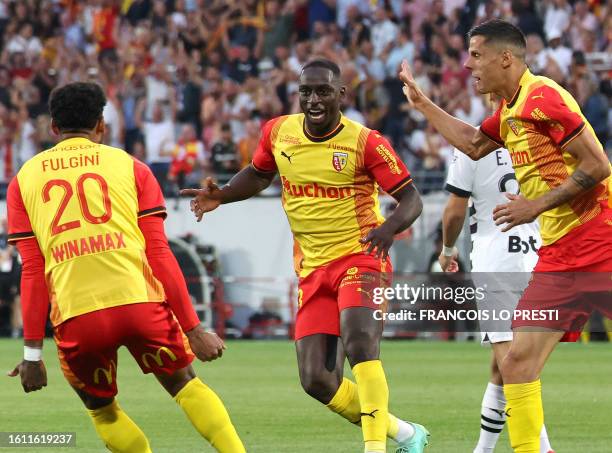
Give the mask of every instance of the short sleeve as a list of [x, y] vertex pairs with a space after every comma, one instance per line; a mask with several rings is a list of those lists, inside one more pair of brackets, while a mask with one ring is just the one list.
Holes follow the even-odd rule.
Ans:
[[525, 115], [530, 117], [538, 125], [538, 129], [551, 138], [556, 145], [564, 147], [584, 129], [585, 123], [579, 112], [571, 109], [567, 104], [561, 93], [552, 87], [546, 85], [533, 89], [528, 96], [524, 109]]
[[22, 197], [17, 177], [14, 177], [8, 186], [7, 197], [8, 232], [8, 242], [13, 244], [20, 240], [31, 238], [35, 237]]
[[269, 121], [264, 125], [260, 139], [256, 150], [254, 153], [252, 161], [252, 165], [257, 171], [265, 173], [277, 172], [277, 166], [272, 151], [272, 131], [279, 118], [276, 118]]
[[384, 191], [391, 195], [397, 192], [404, 187], [412, 182], [411, 174], [398, 156], [391, 145], [379, 132], [372, 130], [369, 134], [366, 143], [364, 153], [364, 163], [367, 170]]
[[445, 190], [458, 196], [464, 198], [469, 198], [472, 193], [477, 163], [463, 153], [455, 149], [454, 152], [452, 161], [448, 171], [448, 175], [445, 187]]
[[134, 159], [134, 171], [138, 201], [138, 218], [153, 215], [157, 215], [166, 218], [166, 213], [165, 201], [158, 182], [148, 166], [139, 160]]
[[491, 116], [486, 118], [481, 124], [480, 128], [480, 132], [484, 134], [488, 138], [499, 145], [504, 147], [504, 142], [500, 135], [500, 129], [501, 123], [500, 118], [502, 106], [502, 103], [500, 103], [499, 107]]

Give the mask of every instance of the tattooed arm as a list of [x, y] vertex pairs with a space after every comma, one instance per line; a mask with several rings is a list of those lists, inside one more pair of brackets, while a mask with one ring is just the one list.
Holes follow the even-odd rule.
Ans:
[[578, 160], [578, 167], [572, 175], [559, 186], [536, 200], [540, 213], [556, 207], [571, 200], [582, 193], [591, 189], [610, 175], [610, 163], [606, 155], [602, 150], [600, 145], [589, 131], [585, 128], [578, 136], [567, 145], [566, 150], [574, 157]]
[[594, 187], [610, 175], [610, 162], [593, 135], [585, 129], [567, 145], [566, 150], [578, 160], [578, 166], [572, 175], [556, 188], [534, 200], [528, 200], [521, 196], [507, 195], [510, 200], [508, 204], [498, 205], [493, 212], [493, 217], [497, 225], [506, 224], [501, 231], [507, 231], [515, 226], [533, 221], [542, 213], [559, 206], [571, 200]]

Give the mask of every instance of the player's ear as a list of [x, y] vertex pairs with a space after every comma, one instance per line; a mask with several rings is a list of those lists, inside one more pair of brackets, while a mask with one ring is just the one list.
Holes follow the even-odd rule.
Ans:
[[346, 94], [346, 88], [345, 86], [341, 86], [339, 90], [340, 99], [344, 99], [344, 98]]
[[60, 130], [57, 125], [55, 121], [52, 118], [50, 128], [53, 135], [55, 136], [59, 136], [60, 134]]
[[106, 130], [105, 125], [104, 119], [102, 116], [98, 121], [95, 128], [95, 133], [101, 137], [102, 138], [103, 138]]
[[515, 57], [511, 50], [507, 49], [506, 49], [502, 51], [502, 56], [501, 54], [502, 60], [502, 66], [505, 70], [506, 69], [511, 65]]

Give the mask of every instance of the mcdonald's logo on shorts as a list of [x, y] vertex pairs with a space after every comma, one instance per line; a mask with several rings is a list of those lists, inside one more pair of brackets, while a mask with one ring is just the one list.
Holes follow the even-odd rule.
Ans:
[[162, 351], [165, 352], [172, 362], [177, 360], [176, 356], [169, 348], [161, 346], [163, 347], [158, 348], [155, 354], [148, 352], [141, 355], [141, 360], [145, 367], [150, 368], [151, 366], [148, 360], [150, 358], [154, 360], [157, 365], [161, 367], [163, 363], [161, 355]]
[[111, 360], [108, 369], [99, 367], [94, 370], [93, 380], [95, 384], [100, 384], [100, 371], [103, 375], [110, 386], [113, 382], [113, 370], [115, 373], [117, 369], [116, 364], [113, 360]]

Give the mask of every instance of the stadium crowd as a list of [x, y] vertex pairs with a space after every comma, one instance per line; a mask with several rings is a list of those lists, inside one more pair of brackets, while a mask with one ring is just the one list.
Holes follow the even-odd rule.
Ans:
[[29, 157], [53, 144], [46, 104], [53, 87], [75, 80], [97, 81], [103, 86], [109, 101], [105, 110], [108, 143], [123, 148], [149, 164], [168, 194], [175, 194], [177, 185], [196, 184], [202, 176], [213, 174], [222, 182], [249, 162], [264, 121], [277, 115], [298, 112], [297, 78], [301, 67], [313, 54], [330, 58], [340, 63], [349, 90], [344, 107], [345, 115], [383, 132], [403, 156], [423, 192], [441, 189], [452, 149], [417, 113], [408, 111], [397, 74], [401, 59], [410, 61], [420, 85], [435, 102], [471, 124], [479, 124], [487, 112], [486, 100], [474, 95], [469, 73], [461, 66], [466, 56], [466, 33], [471, 26], [494, 17], [512, 20], [527, 34], [529, 64], [534, 72], [545, 74], [565, 86], [576, 97], [601, 140], [610, 150], [612, 47], [612, 8], [600, 0], [530, 0], [285, 0], [0, 0], [0, 178], [2, 188]]

